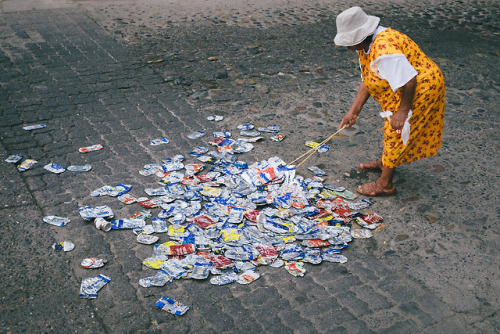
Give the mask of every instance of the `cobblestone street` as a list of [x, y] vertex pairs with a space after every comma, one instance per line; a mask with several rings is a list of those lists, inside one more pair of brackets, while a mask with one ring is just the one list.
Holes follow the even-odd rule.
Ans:
[[[148, 332], [195, 333], [500, 333], [499, 200], [500, 150], [499, 70], [498, 1], [385, 1], [284, 3], [200, 3], [186, 4], [154, 0], [137, 3], [132, 1], [26, 0], [4, 0], [0, 2], [0, 213], [0, 276], [1, 284], [0, 333], [52, 332], [119, 333]], [[440, 66], [445, 77], [447, 94], [443, 146], [437, 156], [400, 167], [395, 178], [398, 194], [391, 198], [373, 198], [371, 210], [385, 219], [371, 239], [355, 239], [343, 253], [348, 263], [307, 264], [305, 277], [293, 277], [282, 268], [259, 267], [261, 278], [248, 285], [213, 286], [208, 280], [179, 279], [162, 287], [141, 288], [139, 279], [155, 274], [141, 262], [151, 255], [152, 247], [137, 243], [135, 234], [128, 230], [100, 231], [79, 216], [79, 207], [109, 205], [117, 217], [127, 217], [141, 209], [137, 204], [126, 206], [111, 197], [91, 197], [90, 192], [105, 185], [130, 184], [135, 195], [145, 197], [144, 188], [156, 188], [154, 180], [138, 173], [145, 166], [182, 153], [191, 164], [197, 161], [187, 155], [197, 146], [207, 146], [213, 131], [236, 131], [238, 124], [252, 123], [257, 126], [279, 125], [286, 137], [282, 142], [271, 141], [268, 136], [250, 152], [237, 156], [249, 164], [277, 156], [288, 162], [306, 152], [305, 140], [320, 142], [334, 132], [353, 99], [361, 78], [356, 55], [333, 44], [336, 14], [351, 6], [360, 5], [369, 13], [381, 17], [381, 24], [405, 32]], [[315, 155], [307, 162], [327, 172], [326, 180], [352, 190], [377, 176], [357, 171], [357, 164], [380, 156], [383, 120], [377, 115], [380, 108], [373, 100], [367, 104], [357, 125], [331, 140], [329, 152]], [[112, 280], [100, 290], [97, 299], [78, 299], [81, 280], [99, 274], [110, 276]], [[184, 316], [171, 315], [155, 307], [156, 300], [167, 295], [191, 307]], [[42, 167], [51, 162], [64, 166], [90, 164], [92, 171], [52, 174]], [[36, 166], [22, 173], [4, 159], [14, 153], [39, 162]], [[107, 256], [106, 266], [90, 271], [79, 266], [84, 257]], [[69, 217], [71, 221], [65, 228], [45, 224], [42, 218], [51, 215]], [[51, 245], [67, 239], [77, 246], [70, 252], [55, 252]], [[78, 148], [101, 143], [102, 150], [81, 155]], [[150, 140], [164, 136], [170, 140], [167, 145], [151, 146]], [[209, 135], [194, 141], [186, 136], [200, 129]], [[27, 132], [22, 126], [44, 123], [48, 127]], [[305, 164], [296, 172], [305, 177], [313, 176]], [[206, 120], [212, 114], [225, 116], [221, 123]], [[159, 234], [161, 243], [169, 238]]]

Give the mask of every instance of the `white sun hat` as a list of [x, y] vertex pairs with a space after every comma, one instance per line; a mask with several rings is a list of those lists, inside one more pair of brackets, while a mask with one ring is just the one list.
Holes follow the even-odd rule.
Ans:
[[336, 19], [337, 33], [334, 39], [335, 44], [341, 46], [352, 46], [361, 43], [365, 38], [374, 33], [379, 24], [380, 18], [375, 16], [369, 16], [359, 7], [355, 6], [348, 9], [339, 14]]

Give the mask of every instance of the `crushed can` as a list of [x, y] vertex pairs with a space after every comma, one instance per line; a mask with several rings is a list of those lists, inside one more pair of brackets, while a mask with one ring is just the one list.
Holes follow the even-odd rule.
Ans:
[[156, 139], [150, 140], [150, 145], [155, 146], [166, 144], [170, 143], [168, 142], [170, 141], [166, 138], [162, 137]]
[[167, 296], [165, 296], [158, 300], [155, 305], [156, 306], [161, 309], [175, 315], [182, 315], [188, 311], [189, 307]]
[[99, 144], [95, 144], [97, 145], [86, 146], [88, 147], [83, 147], [79, 148], [79, 152], [82, 153], [89, 153], [95, 151], [102, 150], [103, 148], [103, 146]]
[[23, 159], [23, 155], [19, 154], [11, 154], [5, 161], [5, 162], [12, 163], [16, 163]]
[[88, 299], [93, 299], [97, 298], [97, 293], [102, 287], [112, 280], [107, 276], [100, 274], [99, 276], [84, 279], [81, 284], [79, 297], [83, 299], [83, 298]]
[[23, 172], [31, 168], [37, 164], [37, 160], [27, 159], [22, 162], [22, 163], [17, 166], [17, 169], [21, 172]]
[[55, 163], [51, 163], [44, 166], [44, 168], [48, 171], [53, 172], [51, 173], [59, 174], [67, 170], [66, 169], [66, 168]]
[[70, 219], [66, 217], [51, 216], [47, 216], [43, 218], [43, 221], [51, 225], [57, 226], [61, 227], [67, 225], [70, 221]]
[[45, 128], [46, 126], [45, 124], [39, 123], [41, 124], [36, 124], [25, 126], [23, 126], [23, 129], [27, 131], [31, 131], [32, 130]]

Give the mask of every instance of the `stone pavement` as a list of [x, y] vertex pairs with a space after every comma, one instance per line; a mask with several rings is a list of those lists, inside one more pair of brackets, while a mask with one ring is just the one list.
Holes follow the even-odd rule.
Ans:
[[[116, 1], [94, 6], [67, 1], [62, 8], [4, 10], [13, 3], [4, 2], [0, 19], [1, 209], [0, 287], [2, 294], [0, 332], [201, 332], [338, 333], [379, 332], [412, 333], [471, 332], [494, 333], [500, 331], [499, 303], [498, 182], [500, 163], [495, 153], [499, 150], [498, 65], [498, 4], [492, 1], [453, 1], [453, 6], [435, 2], [412, 5], [396, 1], [364, 4], [367, 10], [414, 38], [444, 71], [447, 82], [446, 132], [440, 155], [402, 167], [397, 173], [398, 196], [374, 201], [373, 210], [385, 218], [385, 228], [369, 240], [355, 240], [345, 253], [349, 260], [346, 264], [308, 265], [305, 277], [295, 279], [282, 269], [260, 268], [261, 278], [250, 285], [211, 286], [207, 281], [178, 280], [161, 288], [141, 288], [137, 281], [153, 272], [140, 264], [152, 252], [150, 247], [138, 244], [130, 231], [101, 232], [78, 217], [78, 207], [109, 204], [117, 216], [131, 215], [138, 207], [124, 207], [114, 200], [90, 197], [89, 192], [106, 184], [129, 183], [137, 193], [154, 183], [138, 174], [143, 165], [177, 154], [185, 154], [200, 144], [185, 137], [193, 131], [235, 130], [238, 123], [279, 124], [288, 137], [281, 143], [266, 141], [242, 158], [250, 163], [277, 155], [288, 161], [305, 152], [304, 140], [320, 140], [333, 132], [352, 99], [359, 75], [353, 55], [332, 45], [334, 16], [350, 2], [256, 10], [250, 20], [244, 11], [227, 14], [196, 13], [190, 16], [166, 17], [167, 13]], [[332, 142], [332, 150], [310, 162], [328, 171], [329, 180], [352, 189], [374, 176], [356, 172], [356, 163], [376, 156], [380, 138], [374, 144], [372, 134], [380, 132], [381, 120], [374, 116], [379, 107], [369, 104], [356, 128]], [[78, 300], [80, 281], [98, 272], [109, 276], [113, 280], [100, 291], [97, 300]], [[153, 303], [166, 294], [192, 307], [182, 318], [157, 310]], [[92, 172], [52, 174], [41, 168], [51, 161], [63, 165], [91, 163]], [[3, 159], [14, 152], [39, 161], [39, 166], [21, 174]], [[100, 270], [90, 273], [79, 266], [83, 258], [107, 253], [108, 263]], [[66, 215], [73, 221], [64, 228], [51, 227], [41, 221], [45, 215]], [[60, 240], [72, 240], [77, 247], [70, 253], [55, 253], [50, 246]], [[77, 148], [100, 143], [104, 150], [82, 155]], [[166, 146], [151, 147], [148, 140], [164, 136], [172, 141]], [[23, 124], [47, 123], [47, 128], [30, 132], [22, 130]], [[206, 122], [206, 115], [223, 114], [226, 119], [220, 123]]]

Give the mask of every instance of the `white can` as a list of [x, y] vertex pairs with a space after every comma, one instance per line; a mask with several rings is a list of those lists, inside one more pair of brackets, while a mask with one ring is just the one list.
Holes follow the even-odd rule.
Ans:
[[107, 232], [111, 230], [111, 223], [103, 218], [96, 218], [95, 221], [95, 225], [97, 229]]

